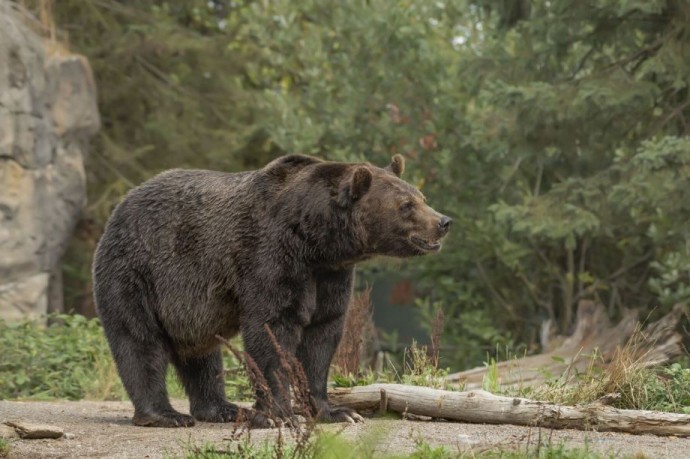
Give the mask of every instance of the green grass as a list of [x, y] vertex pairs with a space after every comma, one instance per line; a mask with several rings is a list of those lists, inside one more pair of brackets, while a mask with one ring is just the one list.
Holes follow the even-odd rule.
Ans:
[[4, 458], [9, 456], [10, 449], [10, 445], [9, 441], [3, 438], [0, 438], [0, 458]]
[[377, 373], [369, 369], [362, 370], [357, 374], [343, 374], [336, 372], [332, 374], [333, 386], [338, 387], [350, 387], [361, 386], [378, 383], [400, 383], [409, 385], [429, 387], [446, 390], [459, 390], [463, 388], [456, 384], [449, 384], [446, 378], [449, 373], [449, 369], [439, 368], [434, 365], [429, 355], [427, 346], [419, 345], [413, 340], [411, 346], [405, 350], [401, 367], [388, 360], [385, 371]]
[[[10, 325], [0, 319], [0, 348], [3, 354], [0, 360], [0, 399], [29, 399], [38, 400], [61, 399], [123, 400], [127, 398], [98, 319], [89, 319], [79, 315], [54, 315], [49, 317], [50, 325], [46, 326], [43, 321], [29, 320]], [[230, 369], [226, 378], [226, 389], [228, 396], [235, 400], [247, 400], [251, 395], [251, 390], [247, 377], [241, 367], [229, 353], [225, 353], [225, 366]], [[172, 397], [184, 397], [184, 392], [171, 366], [167, 375], [168, 391]]]
[[370, 449], [370, 443], [356, 445], [346, 441], [334, 434], [318, 434], [310, 437], [300, 445], [289, 442], [265, 442], [252, 444], [246, 435], [237, 441], [227, 443], [221, 446], [211, 443], [207, 443], [200, 446], [191, 443], [184, 445], [184, 452], [180, 455], [168, 455], [168, 459], [217, 459], [226, 458], [259, 459], [285, 458], [302, 459], [326, 458], [331, 459], [364, 459], [374, 457]]
[[610, 394], [617, 394], [618, 398], [612, 400], [611, 405], [617, 408], [660, 411], [690, 414], [690, 368], [686, 363], [674, 363], [668, 366], [653, 368], [644, 367], [625, 348], [618, 351], [603, 372], [601, 365], [601, 357], [596, 353], [591, 356], [588, 366], [582, 373], [549, 377], [544, 385], [515, 391], [508, 390], [506, 395], [518, 395], [564, 405], [571, 405], [592, 403]]
[[433, 446], [421, 439], [415, 441], [415, 449], [411, 454], [395, 455], [376, 453], [375, 437], [364, 441], [350, 442], [334, 434], [320, 434], [311, 438], [306, 446], [299, 448], [289, 443], [280, 445], [274, 442], [251, 444], [246, 437], [239, 441], [221, 446], [210, 443], [199, 446], [187, 443], [181, 455], [169, 455], [168, 459], [224, 459], [228, 458], [249, 459], [266, 459], [281, 458], [304, 459], [505, 459], [605, 459], [617, 457], [614, 453], [602, 454], [590, 450], [587, 446], [571, 448], [563, 444], [517, 445], [515, 449], [485, 451], [459, 450], [441, 446]]
[[547, 445], [540, 448], [534, 448], [529, 450], [507, 451], [488, 451], [477, 454], [467, 454], [455, 457], [467, 458], [496, 459], [606, 459], [618, 457], [612, 453], [604, 455], [590, 450], [586, 447], [578, 448], [570, 448], [563, 445]]
[[[482, 389], [492, 393], [512, 397], [521, 397], [570, 406], [588, 404], [605, 399], [607, 404], [620, 409], [647, 410], [690, 414], [690, 358], [684, 357], [678, 361], [654, 367], [646, 367], [645, 348], [638, 346], [642, 341], [641, 332], [636, 331], [627, 343], [605, 357], [596, 349], [584, 357], [585, 368], [579, 370], [574, 366], [559, 374], [555, 374], [542, 370], [543, 383], [539, 385], [502, 384], [496, 359], [488, 356], [483, 380]], [[504, 362], [511, 362], [507, 371], [509, 376], [513, 368], [517, 369], [517, 363], [521, 357], [505, 350]], [[563, 363], [564, 359], [553, 355], [554, 360]]]
[[684, 368], [678, 362], [669, 366], [655, 369], [643, 368], [632, 370], [627, 374], [616, 376], [606, 372], [583, 373], [575, 383], [567, 384], [560, 380], [554, 379], [541, 386], [522, 392], [524, 396], [560, 404], [570, 405], [591, 403], [613, 392], [621, 397], [611, 402], [612, 406], [623, 409], [635, 409], [672, 412], [690, 414], [690, 368]]
[[[217, 446], [212, 443], [207, 443], [201, 446], [187, 446], [181, 456], [171, 455], [165, 456], [169, 459], [181, 458], [188, 459], [221, 459], [232, 458], [255, 459], [271, 459], [280, 456], [275, 445], [267, 442], [257, 445], [252, 445], [245, 441], [237, 444], [224, 447]], [[293, 457], [293, 449], [290, 447], [284, 447], [282, 453], [284, 457]]]
[[487, 459], [606, 459], [615, 457], [614, 453], [602, 454], [590, 450], [588, 446], [580, 447], [568, 447], [565, 443], [555, 444], [549, 442], [534, 444], [514, 444], [512, 449], [500, 449], [477, 451], [471, 449], [453, 450], [443, 446], [432, 446], [420, 437], [415, 442], [415, 451], [405, 458], [414, 459]]

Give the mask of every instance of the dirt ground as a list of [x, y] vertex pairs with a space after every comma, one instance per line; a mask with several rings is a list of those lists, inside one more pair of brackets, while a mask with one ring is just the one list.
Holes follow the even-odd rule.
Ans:
[[[202, 445], [210, 441], [222, 448], [228, 447], [232, 428], [223, 424], [198, 423], [196, 427], [184, 429], [141, 428], [131, 425], [132, 405], [128, 402], [18, 402], [0, 401], [0, 424], [9, 421], [19, 421], [54, 425], [62, 428], [66, 434], [63, 438], [52, 440], [11, 440], [9, 458], [75, 458], [79, 457], [152, 458], [179, 456], [186, 445]], [[385, 419], [368, 419], [365, 423], [354, 425], [325, 425], [322, 429], [341, 432], [342, 437], [362, 443], [368, 441], [376, 445], [374, 450], [382, 455], [398, 454], [414, 451], [416, 438], [422, 438], [431, 445], [442, 445], [453, 451], [470, 449], [477, 451], [492, 449], [534, 449], [540, 437], [542, 441], [557, 445], [564, 443], [569, 447], [588, 446], [590, 450], [610, 454], [616, 457], [629, 457], [640, 453], [649, 458], [690, 458], [690, 439], [566, 430], [553, 431], [509, 425], [489, 425]], [[253, 442], [276, 438], [276, 429], [252, 430], [251, 438]], [[186, 401], [174, 401], [176, 408], [186, 412]]]

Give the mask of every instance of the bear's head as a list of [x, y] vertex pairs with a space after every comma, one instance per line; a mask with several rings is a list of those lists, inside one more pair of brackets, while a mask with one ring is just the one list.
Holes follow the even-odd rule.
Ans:
[[401, 179], [404, 168], [404, 157], [395, 154], [387, 167], [381, 168], [366, 164], [354, 164], [341, 180], [340, 197], [342, 205], [351, 207], [353, 216], [364, 234], [365, 250], [369, 254], [399, 257], [406, 257], [422, 255], [440, 250], [443, 237], [448, 233], [452, 222], [451, 218], [441, 214], [428, 205], [424, 196], [418, 189]]
[[265, 166], [261, 175], [269, 182], [261, 182], [268, 210], [279, 229], [276, 233], [288, 239], [296, 254], [303, 250], [311, 259], [330, 262], [357, 261], [379, 255], [405, 258], [440, 251], [442, 238], [449, 232], [452, 220], [427, 205], [425, 197], [418, 189], [401, 179], [404, 168], [404, 158], [399, 155], [393, 156], [391, 163], [383, 168], [366, 163], [351, 163], [324, 161], [306, 155], [289, 155], [278, 158]]

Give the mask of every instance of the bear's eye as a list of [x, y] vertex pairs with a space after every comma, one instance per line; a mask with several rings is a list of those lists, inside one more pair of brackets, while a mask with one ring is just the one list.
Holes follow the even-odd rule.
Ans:
[[400, 208], [402, 212], [407, 212], [411, 211], [414, 206], [414, 203], [410, 201], [403, 203]]

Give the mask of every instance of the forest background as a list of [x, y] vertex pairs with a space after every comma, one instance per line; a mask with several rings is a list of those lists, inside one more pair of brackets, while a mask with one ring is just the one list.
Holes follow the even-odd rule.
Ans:
[[[593, 299], [604, 304], [613, 320], [626, 308], [641, 308], [650, 321], [690, 298], [690, 3], [683, 0], [460, 0], [456, 1], [316, 0], [231, 1], [227, 0], [61, 0], [53, 3], [52, 14], [71, 49], [87, 56], [95, 73], [103, 126], [87, 159], [89, 203], [63, 262], [67, 309], [91, 314], [90, 263], [93, 249], [109, 213], [127, 190], [166, 168], [183, 167], [236, 171], [259, 167], [280, 154], [299, 152], [331, 159], [386, 164], [396, 152], [407, 157], [406, 179], [421, 188], [435, 208], [454, 218], [454, 226], [441, 254], [395, 265], [372, 263], [360, 269], [363, 283], [395, 269], [414, 282], [421, 322], [430, 328], [439, 309], [443, 311], [442, 362], [457, 369], [480, 363], [491, 349], [538, 350], [543, 321], [549, 320], [552, 333], [570, 333], [579, 299]], [[39, 11], [39, 0], [25, 0], [26, 6]]]

